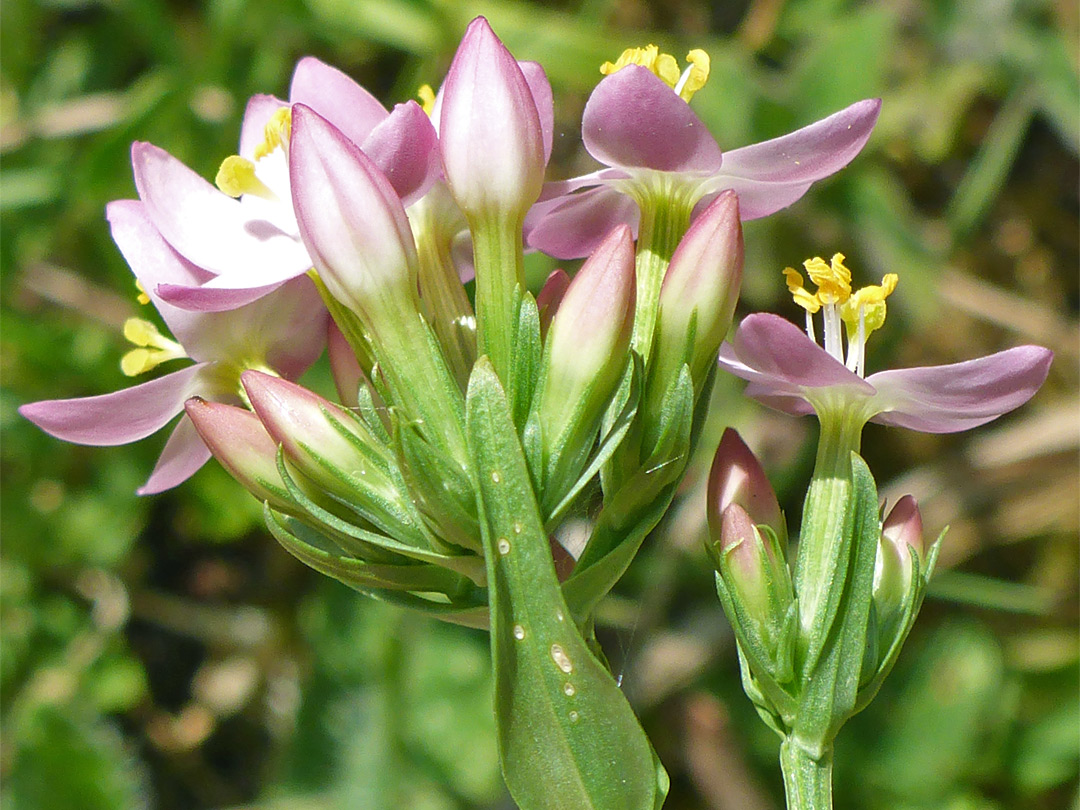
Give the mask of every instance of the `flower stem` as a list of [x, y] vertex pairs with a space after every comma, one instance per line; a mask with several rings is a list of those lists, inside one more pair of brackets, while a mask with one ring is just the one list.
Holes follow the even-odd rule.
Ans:
[[521, 221], [509, 222], [504, 218], [492, 218], [487, 221], [469, 223], [472, 234], [476, 275], [476, 312], [479, 348], [477, 353], [488, 355], [498, 375], [504, 384], [508, 383], [514, 331], [517, 315], [517, 289], [525, 289], [524, 280], [522, 230]]
[[832, 748], [828, 748], [819, 759], [815, 759], [789, 736], [781, 745], [780, 760], [784, 778], [787, 810], [832, 810]]

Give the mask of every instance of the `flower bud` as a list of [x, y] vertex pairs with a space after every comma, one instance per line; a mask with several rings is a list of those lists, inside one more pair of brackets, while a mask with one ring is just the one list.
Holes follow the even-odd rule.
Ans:
[[901, 608], [908, 593], [918, 583], [913, 583], [914, 568], [912, 554], [917, 555], [921, 561], [924, 555], [921, 516], [914, 498], [908, 495], [900, 499], [894, 506], [883, 523], [875, 564], [872, 596], [880, 623], [887, 625]]
[[227, 472], [260, 501], [267, 501], [275, 509], [291, 513], [296, 512], [277, 468], [277, 444], [254, 413], [240, 407], [207, 401], [198, 396], [186, 400], [185, 410], [206, 446]]
[[541, 333], [546, 336], [552, 320], [570, 284], [571, 279], [565, 271], [560, 268], [555, 270], [549, 275], [537, 296], [536, 301], [540, 319]]
[[356, 313], [376, 337], [413, 318], [418, 310], [416, 256], [411, 230], [401, 202], [389, 181], [366, 155], [336, 128], [306, 106], [297, 103], [293, 109], [289, 165], [293, 201], [301, 236], [323, 283], [335, 298]]
[[335, 322], [331, 320], [328, 325], [327, 352], [331, 372], [340, 401], [347, 407], [354, 408], [359, 404], [358, 392], [361, 385], [365, 384], [366, 378], [355, 352]]
[[477, 17], [468, 27], [452, 63], [442, 89], [439, 133], [445, 176], [455, 198], [470, 220], [493, 215], [520, 219], [540, 194], [546, 164], [543, 131], [536, 101], [522, 70], [483, 17]]
[[786, 525], [776, 496], [760, 463], [735, 430], [728, 427], [723, 435], [715, 455], [708, 482], [708, 507], [710, 521], [719, 520], [730, 504], [739, 504], [755, 525], [768, 525], [781, 543], [786, 543]]
[[550, 452], [565, 439], [564, 433], [585, 429], [590, 434], [625, 369], [633, 323], [635, 289], [634, 254], [630, 229], [623, 225], [613, 230], [571, 281], [554, 316], [547, 334], [545, 363], [538, 399], [538, 408], [545, 450]]
[[[732, 191], [725, 191], [716, 198], [692, 224], [674, 252], [660, 291], [655, 357], [658, 368], [669, 369], [688, 362], [696, 391], [702, 385], [730, 326], [741, 285], [743, 258], [743, 242], [737, 195]], [[692, 319], [695, 326], [692, 337], [689, 332]]]

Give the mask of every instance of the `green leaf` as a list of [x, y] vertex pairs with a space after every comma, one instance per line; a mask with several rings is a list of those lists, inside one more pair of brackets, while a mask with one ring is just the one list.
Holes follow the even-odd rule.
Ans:
[[495, 702], [501, 763], [508, 787], [522, 810], [606, 810], [659, 807], [666, 792], [666, 778], [635, 715], [607, 669], [593, 655], [579, 631], [562, 596], [540, 514], [505, 394], [489, 361], [481, 357], [474, 369], [467, 395], [467, 430], [480, 499], [481, 528], [488, 568], [492, 656], [496, 673]]

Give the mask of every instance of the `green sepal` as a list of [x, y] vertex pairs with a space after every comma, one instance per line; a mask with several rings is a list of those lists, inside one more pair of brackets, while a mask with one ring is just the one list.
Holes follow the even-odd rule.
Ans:
[[[640, 359], [637, 357], [626, 378], [629, 382], [627, 395], [620, 398], [622, 408], [611, 423], [604, 426], [599, 445], [593, 453], [586, 467], [580, 474], [577, 480], [554, 506], [549, 509], [543, 508], [542, 513], [547, 515], [547, 524], [549, 531], [554, 529], [558, 524], [572, 509], [588, 486], [596, 477], [622, 444], [634, 422], [640, 397]], [[549, 493], [544, 491], [544, 502]]]
[[873, 477], [865, 463], [857, 453], [851, 453], [851, 494], [848, 519], [844, 523], [846, 532], [839, 544], [838, 569], [831, 585], [839, 591], [833, 623], [822, 629], [816, 621], [811, 630], [811, 646], [820, 650], [820, 654], [803, 662], [802, 673], [803, 686], [792, 736], [802, 749], [819, 758], [825, 755], [839, 729], [855, 710], [869, 619], [875, 561], [880, 530], [877, 490]]
[[737, 641], [736, 646], [742, 687], [758, 714], [768, 727], [772, 729], [782, 738], [786, 738], [790, 721], [786, 721], [777, 711], [773, 702], [766, 698], [759, 681], [752, 671], [742, 646]]
[[436, 447], [432, 446], [413, 424], [404, 424], [392, 414], [395, 443], [400, 453], [399, 462], [409, 489], [422, 515], [439, 539], [446, 544], [478, 552], [480, 548], [475, 509], [475, 496], [465, 470]]
[[545, 531], [506, 396], [489, 360], [485, 357], [478, 359], [468, 386], [466, 422], [481, 515], [481, 528], [488, 573], [492, 654], [495, 670], [495, 707], [501, 763], [509, 791], [522, 810], [654, 810], [661, 805], [666, 791], [666, 778], [635, 715], [607, 669], [595, 658], [571, 617], [556, 576]]
[[578, 622], [585, 621], [602, 597], [607, 594], [629, 566], [645, 538], [665, 514], [680, 482], [688, 459], [693, 403], [693, 388], [688, 367], [684, 366], [664, 400], [662, 428], [653, 453], [614, 493], [605, 493], [604, 503], [587, 543], [571, 575], [563, 585], [564, 594]]
[[386, 407], [376, 402], [371, 388], [366, 384], [361, 384], [357, 392], [358, 406], [358, 413], [362, 420], [377, 438], [387, 446], [391, 445], [391, 436], [383, 419], [380, 415], [380, 411], [386, 413]]
[[451, 599], [458, 594], [471, 592], [477, 586], [463, 577], [445, 568], [406, 560], [401, 564], [375, 563], [353, 557], [347, 557], [333, 551], [334, 542], [317, 531], [295, 519], [283, 516], [264, 505], [266, 525], [281, 545], [295, 557], [313, 569], [353, 587], [364, 589], [385, 589], [443, 593]]
[[363, 373], [370, 378], [375, 362], [370, 337], [356, 314], [330, 293], [315, 270], [311, 269], [306, 273], [315, 285], [329, 313], [350, 346]]
[[294, 479], [296, 472], [289, 469], [279, 448], [278, 461], [279, 471], [291, 496], [302, 509], [301, 520], [305, 517], [319, 524], [320, 530], [327, 534], [345, 553], [373, 561], [391, 564], [399, 562], [401, 557], [438, 565], [462, 574], [481, 586], [486, 583], [486, 573], [481, 557], [474, 555], [447, 555], [431, 549], [411, 546], [385, 535], [363, 529], [327, 511], [308, 497]]
[[524, 426], [530, 410], [540, 373], [541, 357], [540, 319], [535, 299], [531, 293], [518, 287], [515, 292], [518, 299], [518, 311], [510, 357], [511, 361], [507, 384], [507, 391], [511, 403], [514, 422], [520, 431]]

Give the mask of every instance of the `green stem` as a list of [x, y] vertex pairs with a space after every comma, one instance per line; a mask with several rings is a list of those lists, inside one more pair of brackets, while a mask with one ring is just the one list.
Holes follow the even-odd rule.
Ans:
[[508, 381], [513, 349], [513, 339], [517, 317], [517, 289], [525, 290], [521, 222], [496, 218], [492, 220], [470, 223], [473, 245], [476, 276], [476, 309], [479, 353], [488, 355], [498, 375], [505, 385]]
[[788, 738], [781, 744], [780, 761], [784, 779], [787, 810], [832, 810], [832, 748], [827, 749], [820, 758], [816, 759], [802, 749], [792, 738]]

